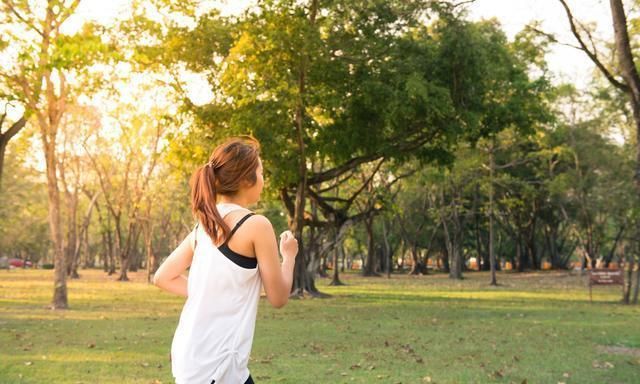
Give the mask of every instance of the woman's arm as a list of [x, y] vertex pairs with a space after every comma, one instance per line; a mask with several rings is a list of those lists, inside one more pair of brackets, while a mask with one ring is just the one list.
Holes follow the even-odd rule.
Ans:
[[282, 265], [280, 263], [278, 253], [278, 246], [274, 230], [268, 219], [264, 216], [256, 215], [246, 223], [251, 225], [254, 233], [256, 234], [254, 240], [254, 248], [259, 267], [260, 274], [267, 298], [274, 307], [279, 308], [285, 305], [288, 301], [292, 286], [295, 261], [298, 250], [298, 245], [297, 241], [289, 231], [285, 231], [280, 237], [280, 249], [283, 259]]
[[181, 274], [191, 265], [193, 254], [193, 238], [194, 232], [191, 232], [184, 240], [170, 255], [162, 264], [155, 273], [153, 279], [153, 283], [160, 288], [169, 292], [186, 297], [188, 296], [187, 285], [187, 277]]

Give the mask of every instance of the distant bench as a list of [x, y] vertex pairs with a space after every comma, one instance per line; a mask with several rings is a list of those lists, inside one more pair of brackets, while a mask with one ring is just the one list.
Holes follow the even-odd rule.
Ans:
[[592, 303], [592, 289], [593, 285], [620, 285], [624, 287], [624, 280], [623, 269], [593, 269], [589, 271], [589, 286], [590, 300]]

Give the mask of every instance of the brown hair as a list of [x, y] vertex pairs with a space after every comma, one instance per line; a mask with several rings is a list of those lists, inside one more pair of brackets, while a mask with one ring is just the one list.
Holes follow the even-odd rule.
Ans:
[[260, 147], [259, 143], [255, 138], [248, 136], [242, 136], [229, 139], [215, 148], [209, 159], [208, 163], [198, 168], [191, 177], [191, 202], [193, 214], [214, 242], [219, 244], [225, 240], [229, 234], [230, 229], [224, 222], [216, 207], [217, 195], [235, 195], [245, 182], [252, 186], [257, 182], [256, 175], [256, 170], [259, 164], [259, 153]]

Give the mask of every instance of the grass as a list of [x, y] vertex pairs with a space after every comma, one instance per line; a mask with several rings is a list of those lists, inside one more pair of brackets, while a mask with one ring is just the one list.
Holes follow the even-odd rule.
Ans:
[[[594, 287], [594, 304], [590, 304], [584, 277], [563, 272], [503, 273], [498, 275], [500, 287], [489, 287], [486, 273], [467, 273], [464, 281], [451, 281], [444, 275], [414, 277], [395, 275], [389, 280], [385, 278], [364, 278], [351, 274], [342, 276], [347, 286], [331, 288], [323, 278], [316, 282], [322, 291], [331, 294], [332, 298], [294, 300], [281, 310], [271, 309], [265, 299], [261, 300], [250, 368], [257, 383], [618, 383], [640, 383], [640, 306], [620, 306], [620, 287]], [[4, 271], [0, 272], [0, 384], [25, 383], [173, 383], [167, 354], [183, 301], [144, 283], [143, 273], [131, 275], [134, 281], [126, 283], [113, 281], [100, 271], [82, 271], [82, 279], [69, 282], [70, 311], [52, 311], [45, 308], [53, 292], [52, 271], [28, 270]]]

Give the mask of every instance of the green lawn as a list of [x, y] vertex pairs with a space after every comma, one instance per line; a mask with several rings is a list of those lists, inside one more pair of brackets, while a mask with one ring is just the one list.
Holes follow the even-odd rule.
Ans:
[[[331, 294], [332, 298], [295, 300], [280, 310], [271, 309], [265, 299], [261, 300], [250, 370], [257, 383], [627, 383], [640, 383], [640, 307], [619, 305], [620, 287], [596, 287], [591, 305], [583, 277], [565, 272], [542, 272], [525, 274], [505, 273], [497, 275], [501, 286], [494, 288], [487, 286], [488, 274], [467, 272], [465, 281], [453, 282], [443, 275], [413, 277], [394, 275], [391, 279], [344, 276], [347, 287], [329, 287], [323, 278], [316, 282], [322, 291]], [[183, 301], [142, 282], [143, 272], [128, 283], [114, 282], [100, 271], [82, 271], [82, 279], [69, 282], [70, 311], [52, 311], [45, 308], [53, 294], [52, 271], [0, 270], [0, 383], [173, 383], [167, 354]]]

